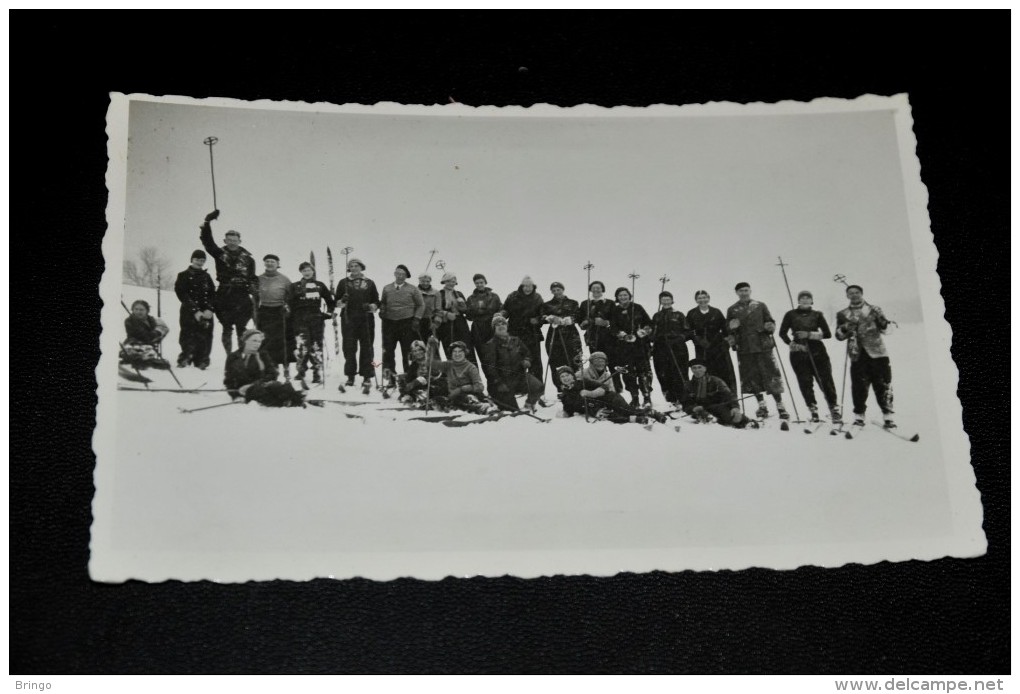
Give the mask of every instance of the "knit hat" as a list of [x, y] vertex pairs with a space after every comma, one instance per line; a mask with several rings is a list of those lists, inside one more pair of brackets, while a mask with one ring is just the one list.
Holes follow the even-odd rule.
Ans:
[[530, 285], [534, 286], [535, 284], [531, 277], [527, 275], [522, 278], [520, 285], [530, 284]]
[[301, 271], [307, 268], [312, 269], [314, 270], [314, 266], [309, 262], [308, 261], [304, 261], [298, 267], [299, 271]]
[[348, 268], [352, 262], [358, 264], [362, 271], [366, 271], [366, 267], [362, 260], [355, 258], [351, 258], [348, 262]]
[[398, 264], [395, 268], [395, 270], [402, 270], [405, 275], [405, 279], [410, 278], [411, 274], [407, 266], [402, 264]]
[[561, 289], [565, 289], [564, 285], [561, 282], [557, 281], [553, 281], [550, 286], [550, 290], [557, 288], [557, 287]]
[[494, 329], [498, 325], [508, 326], [508, 322], [507, 318], [498, 313], [493, 316], [491, 324]]
[[458, 348], [462, 350], [467, 354], [467, 345], [462, 341], [457, 341], [451, 342], [450, 346], [450, 350], [451, 356], [454, 349]]
[[450, 272], [448, 272], [443, 275], [441, 282], [444, 284], [450, 281], [457, 282], [457, 278], [455, 274]]
[[191, 259], [199, 258], [206, 259], [207, 257], [206, 253], [203, 250], [199, 249], [194, 251], [191, 255]]
[[607, 355], [601, 351], [597, 351], [590, 354], [590, 360], [592, 361], [596, 359], [600, 359], [604, 361], [608, 361]]
[[475, 273], [472, 279], [472, 282], [476, 282], [480, 279], [486, 282], [487, 284], [487, 280], [484, 275], [480, 273]]
[[414, 340], [410, 346], [410, 350], [413, 351], [417, 350], [426, 351], [426, 347], [425, 343], [421, 340]]
[[667, 291], [663, 290], [665, 291], [660, 292], [658, 298], [661, 299], [664, 297], [668, 297], [672, 300], [674, 298], [671, 292]]
[[813, 301], [813, 296], [811, 292], [807, 290], [803, 290], [798, 293], [797, 298], [798, 300], [805, 296], [812, 299]]
[[263, 261], [270, 260], [274, 260], [279, 263], [280, 259], [277, 255], [273, 254], [268, 254], [263, 257]]
[[750, 287], [749, 283], [745, 282], [740, 282], [735, 285], [734, 290], [734, 291], [738, 291], [743, 288], [750, 288]]
[[418, 277], [419, 282], [423, 281], [427, 279], [430, 283], [432, 279], [432, 278], [430, 274], [426, 273], [421, 273]]
[[863, 294], [863, 290], [861, 286], [856, 284], [854, 285], [849, 285], [846, 290], [848, 293], [850, 289], [855, 289], [857, 290]]
[[242, 334], [241, 339], [241, 346], [243, 347], [244, 343], [251, 337], [255, 335], [262, 335], [264, 338], [264, 333], [257, 329], [253, 328], [249, 328]]
[[614, 297], [618, 298], [621, 292], [625, 292], [629, 295], [627, 296], [632, 296], [630, 290], [625, 287], [619, 287], [615, 290], [614, 295]]

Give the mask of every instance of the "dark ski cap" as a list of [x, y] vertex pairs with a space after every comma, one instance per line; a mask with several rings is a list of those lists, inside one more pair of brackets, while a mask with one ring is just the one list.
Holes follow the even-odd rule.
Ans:
[[201, 249], [196, 249], [191, 255], [191, 259], [199, 258], [204, 259], [208, 258], [205, 251]]
[[407, 266], [402, 264], [398, 264], [395, 268], [395, 270], [401, 270], [405, 273], [405, 278], [410, 278], [411, 274]]
[[274, 260], [279, 263], [280, 259], [278, 255], [272, 254], [268, 254], [263, 257], [263, 261], [270, 260]]
[[561, 289], [565, 289], [564, 285], [560, 282], [556, 281], [553, 281], [550, 286], [550, 290], [557, 288], [557, 287]]
[[734, 291], [738, 291], [743, 288], [750, 288], [750, 284], [746, 282], [740, 282], [735, 285], [734, 290]]
[[688, 363], [688, 367], [700, 366], [705, 367], [706, 365], [704, 360], [697, 358], [691, 359]]
[[798, 293], [797, 298], [798, 300], [806, 296], [807, 297], [812, 299], [813, 301], [813, 296], [811, 292], [807, 290], [803, 290]]
[[480, 279], [486, 282], [487, 284], [487, 278], [481, 273], [475, 273], [472, 279], [472, 282], [476, 282]]
[[315, 269], [313, 265], [308, 261], [304, 261], [298, 266], [299, 271], [301, 271], [307, 268], [314, 270]]
[[664, 297], [668, 297], [672, 299], [674, 298], [671, 292], [665, 290], [661, 292], [660, 293], [658, 297], [660, 299]]

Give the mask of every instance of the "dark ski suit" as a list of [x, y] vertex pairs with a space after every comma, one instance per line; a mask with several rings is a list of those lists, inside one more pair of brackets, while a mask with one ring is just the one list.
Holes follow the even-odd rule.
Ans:
[[200, 317], [196, 318], [196, 314], [203, 311], [214, 311], [213, 302], [216, 290], [214, 282], [206, 270], [189, 267], [177, 275], [174, 288], [180, 303], [180, 330], [179, 341], [181, 352], [177, 362], [180, 367], [190, 364], [202, 367], [208, 367], [212, 345], [213, 321]]
[[[790, 359], [791, 365], [796, 375], [800, 391], [810, 409], [817, 406], [814, 390], [814, 380], [817, 380], [831, 411], [839, 405], [833, 378], [831, 363], [825, 347], [821, 340], [831, 338], [831, 332], [823, 314], [817, 310], [797, 308], [789, 311], [785, 314], [779, 329], [779, 336], [787, 344], [791, 346]], [[804, 339], [791, 338], [788, 333], [794, 333], [804, 331], [811, 333], [811, 337]]]
[[219, 247], [213, 242], [211, 226], [208, 221], [201, 226], [200, 240], [207, 253], [215, 259], [216, 279], [219, 284], [213, 304], [213, 310], [222, 327], [222, 342], [227, 353], [232, 351], [232, 330], [236, 331], [239, 347], [241, 337], [253, 315], [253, 297], [257, 289], [255, 260], [249, 251], [242, 247], [232, 252], [227, 246]]

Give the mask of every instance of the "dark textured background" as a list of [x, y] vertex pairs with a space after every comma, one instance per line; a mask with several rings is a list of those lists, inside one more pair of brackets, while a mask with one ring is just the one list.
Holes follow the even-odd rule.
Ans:
[[[11, 14], [11, 54], [18, 78], [11, 82], [11, 267], [11, 407], [10, 667], [12, 673], [323, 672], [581, 672], [1009, 672], [1009, 507], [1007, 326], [999, 310], [1008, 271], [1009, 14], [719, 14], [619, 15], [610, 23], [579, 13], [487, 15], [389, 13], [373, 24], [345, 15], [286, 17], [253, 29], [236, 14], [121, 14], [122, 28], [87, 33], [82, 14]], [[959, 391], [985, 509], [989, 554], [978, 559], [769, 571], [624, 575], [608, 578], [485, 579], [375, 583], [367, 581], [244, 584], [95, 584], [87, 576], [93, 458], [94, 368], [98, 357], [100, 245], [105, 226], [105, 116], [109, 91], [320, 101], [497, 104], [626, 104], [769, 101], [909, 92], [949, 319], [954, 331], [953, 353], [961, 367]]]

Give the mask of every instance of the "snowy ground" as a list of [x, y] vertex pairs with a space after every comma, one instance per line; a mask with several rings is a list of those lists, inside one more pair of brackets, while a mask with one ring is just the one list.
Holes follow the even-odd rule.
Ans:
[[[273, 410], [251, 403], [183, 415], [179, 409], [227, 402], [225, 393], [128, 392], [101, 388], [101, 397], [112, 400], [109, 443], [97, 440], [98, 462], [92, 572], [98, 579], [252, 579], [368, 576], [381, 579], [415, 576], [588, 573], [694, 568], [792, 567], [942, 556], [953, 527], [953, 508], [933, 402], [923, 326], [911, 324], [889, 335], [900, 433], [920, 433], [920, 443], [904, 442], [870, 424], [855, 441], [827, 435], [827, 426], [810, 436], [797, 424], [784, 433], [773, 419], [765, 429], [739, 431], [683, 420], [651, 428], [555, 418], [559, 406], [540, 411], [549, 424], [522, 417], [460, 428], [405, 420], [414, 413], [380, 409], [398, 405], [377, 395], [338, 394], [339, 364], [333, 364], [325, 389], [314, 388], [309, 396], [376, 403]], [[217, 324], [212, 366], [206, 371], [174, 369], [186, 387], [221, 388], [223, 356]], [[176, 299], [163, 292], [163, 314], [173, 327], [166, 355], [176, 358]], [[840, 386], [844, 348], [833, 340], [828, 346]], [[144, 290], [125, 286], [124, 299], [145, 298]], [[160, 373], [158, 386], [173, 386], [168, 374]], [[868, 419], [881, 416], [872, 402]]]

